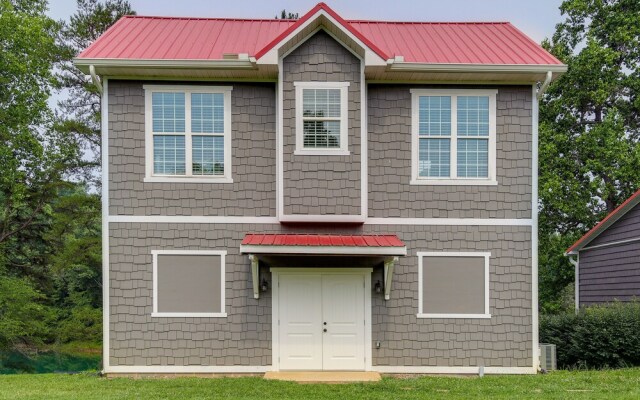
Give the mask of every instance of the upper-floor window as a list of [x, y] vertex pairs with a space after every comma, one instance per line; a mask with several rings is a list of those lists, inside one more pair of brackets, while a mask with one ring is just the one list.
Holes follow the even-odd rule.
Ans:
[[296, 149], [295, 154], [327, 155], [331, 154], [348, 155], [348, 82], [295, 82]]
[[145, 85], [146, 98], [145, 103], [146, 133], [146, 174], [145, 181], [150, 182], [231, 182], [231, 87], [197, 86], [177, 86]]
[[496, 90], [448, 90], [412, 89], [412, 171], [411, 184], [482, 185], [496, 185]]

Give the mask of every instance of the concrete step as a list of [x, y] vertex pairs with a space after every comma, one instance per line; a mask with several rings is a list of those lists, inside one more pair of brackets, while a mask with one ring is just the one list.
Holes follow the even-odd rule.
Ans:
[[303, 383], [339, 383], [362, 382], [376, 382], [381, 379], [381, 375], [377, 372], [343, 371], [270, 371], [265, 373], [264, 379], [275, 380], [291, 381]]

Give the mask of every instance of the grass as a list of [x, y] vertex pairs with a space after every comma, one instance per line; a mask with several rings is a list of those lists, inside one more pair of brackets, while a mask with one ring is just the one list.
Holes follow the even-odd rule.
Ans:
[[137, 398], [160, 399], [202, 399], [206, 398], [225, 399], [341, 399], [464, 399], [480, 398], [503, 399], [636, 399], [640, 398], [640, 368], [602, 371], [557, 371], [545, 375], [529, 376], [443, 377], [395, 378], [384, 378], [381, 382], [371, 383], [328, 385], [324, 384], [300, 384], [288, 382], [266, 381], [260, 378], [218, 378], [130, 379], [126, 378], [106, 379], [90, 373], [71, 375], [44, 374], [36, 375], [10, 375], [0, 376], [0, 399], [130, 399]]

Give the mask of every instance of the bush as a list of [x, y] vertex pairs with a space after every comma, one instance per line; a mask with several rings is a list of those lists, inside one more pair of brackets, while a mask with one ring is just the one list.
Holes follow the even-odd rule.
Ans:
[[640, 302], [635, 301], [628, 303], [617, 302], [606, 305], [597, 305], [582, 309], [577, 315], [573, 313], [567, 313], [556, 315], [542, 315], [540, 321], [540, 343], [551, 343], [557, 345], [557, 359], [559, 368], [617, 368], [633, 366], [640, 366]]

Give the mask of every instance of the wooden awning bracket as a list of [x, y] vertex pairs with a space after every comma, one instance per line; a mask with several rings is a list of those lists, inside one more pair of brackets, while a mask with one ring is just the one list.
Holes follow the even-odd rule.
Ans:
[[259, 294], [260, 290], [259, 283], [259, 261], [257, 256], [253, 254], [249, 254], [249, 258], [251, 265], [252, 277], [253, 291], [254, 299], [259, 299]]
[[390, 300], [390, 295], [393, 276], [394, 265], [398, 261], [399, 257], [392, 257], [384, 261], [384, 294], [385, 300]]

